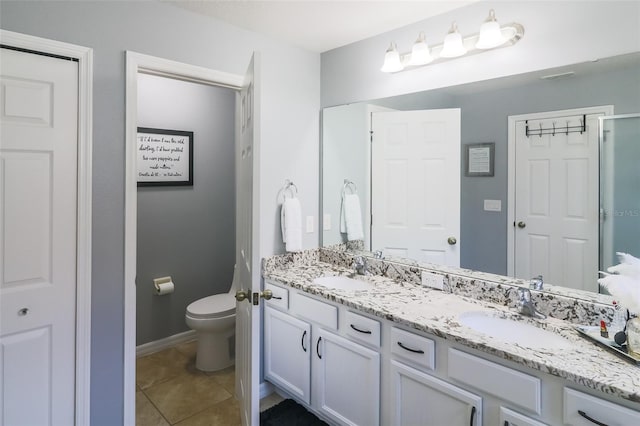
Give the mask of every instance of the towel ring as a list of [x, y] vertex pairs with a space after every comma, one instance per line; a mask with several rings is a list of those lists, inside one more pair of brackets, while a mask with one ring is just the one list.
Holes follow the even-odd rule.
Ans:
[[347, 193], [347, 189], [348, 190], [352, 191], [349, 193], [353, 194], [355, 194], [358, 192], [356, 184], [354, 182], [344, 178], [344, 182], [342, 190], [342, 194], [343, 196]]
[[278, 194], [282, 194], [283, 200], [282, 199], [283, 203], [286, 198], [287, 198], [287, 194], [289, 194], [290, 198], [294, 198], [297, 196], [298, 192], [297, 186], [291, 181], [289, 179], [285, 180], [285, 184], [281, 189]]

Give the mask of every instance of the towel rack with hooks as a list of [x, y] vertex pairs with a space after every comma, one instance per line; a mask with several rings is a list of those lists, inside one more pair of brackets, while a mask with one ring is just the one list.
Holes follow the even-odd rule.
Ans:
[[356, 184], [348, 179], [344, 179], [344, 182], [342, 190], [343, 197], [347, 192], [347, 190], [351, 190], [351, 194], [355, 194], [358, 192]]

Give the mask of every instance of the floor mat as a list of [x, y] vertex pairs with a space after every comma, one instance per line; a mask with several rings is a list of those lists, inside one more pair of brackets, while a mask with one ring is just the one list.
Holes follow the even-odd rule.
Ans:
[[261, 413], [260, 416], [260, 426], [327, 426], [329, 425], [308, 411], [301, 405], [291, 399], [287, 399]]

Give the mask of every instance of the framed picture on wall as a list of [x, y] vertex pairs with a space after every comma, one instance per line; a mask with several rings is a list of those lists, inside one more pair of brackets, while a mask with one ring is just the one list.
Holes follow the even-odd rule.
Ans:
[[137, 187], [152, 186], [193, 186], [193, 132], [150, 128], [138, 127], [137, 132]]
[[478, 176], [494, 176], [494, 159], [495, 143], [476, 143], [465, 145], [466, 162], [465, 169], [465, 176], [475, 177]]

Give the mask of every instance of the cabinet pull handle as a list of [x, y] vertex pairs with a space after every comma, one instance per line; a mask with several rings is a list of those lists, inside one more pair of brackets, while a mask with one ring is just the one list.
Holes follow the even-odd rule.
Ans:
[[474, 406], [472, 406], [470, 417], [470, 423], [469, 421], [470, 426], [473, 426], [474, 422], [474, 420], [476, 412], [476, 407]]
[[307, 333], [307, 330], [304, 330], [301, 340], [301, 345], [303, 349], [304, 352], [307, 352], [307, 348], [304, 345], [304, 340]]
[[424, 351], [422, 350], [418, 350], [407, 347], [406, 346], [401, 343], [403, 342], [398, 341], [397, 344], [402, 348], [406, 350], [411, 352], [420, 354], [424, 354]]
[[319, 352], [319, 345], [321, 341], [321, 337], [319, 337], [317, 343], [316, 348], [316, 352], [319, 359], [322, 359], [322, 357]]
[[578, 410], [578, 414], [582, 417], [595, 424], [599, 426], [609, 426], [605, 423], [599, 422], [588, 415], [583, 411], [582, 410]]
[[350, 327], [354, 330], [361, 333], [368, 334], [372, 334], [372, 331], [367, 330], [363, 330], [358, 328], [352, 324], [350, 324]]

